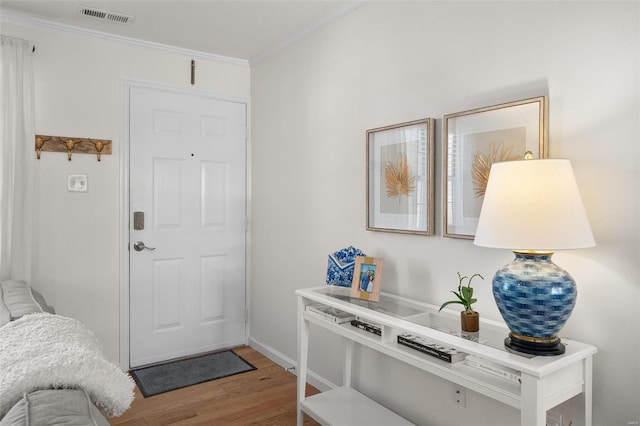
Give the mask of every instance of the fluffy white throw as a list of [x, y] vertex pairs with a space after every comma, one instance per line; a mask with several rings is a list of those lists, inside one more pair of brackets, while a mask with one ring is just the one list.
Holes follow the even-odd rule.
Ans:
[[134, 397], [134, 382], [130, 377], [104, 358], [99, 342], [91, 332], [81, 323], [71, 318], [45, 313], [29, 314], [0, 328], [0, 419], [4, 416], [9, 410], [24, 394], [37, 389], [64, 388], [78, 388], [86, 390], [92, 401], [106, 417], [118, 416], [128, 409]]

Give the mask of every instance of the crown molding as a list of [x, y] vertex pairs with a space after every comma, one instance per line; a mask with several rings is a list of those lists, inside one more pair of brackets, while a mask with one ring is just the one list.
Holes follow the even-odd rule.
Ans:
[[279, 51], [285, 47], [297, 41], [306, 37], [320, 28], [330, 23], [335, 21], [366, 4], [370, 0], [359, 1], [351, 0], [331, 13], [316, 21], [306, 28], [286, 39], [255, 57], [249, 60], [250, 65], [254, 65], [260, 62]]
[[368, 0], [360, 1], [350, 0], [342, 6], [300, 31], [285, 39], [271, 48], [259, 54], [250, 60], [240, 59], [204, 52], [128, 37], [108, 33], [55, 22], [16, 12], [0, 11], [0, 23], [5, 23], [89, 37], [141, 47], [144, 47], [187, 56], [219, 62], [243, 66], [249, 66], [259, 63], [289, 45], [306, 37], [326, 25], [335, 21], [366, 4]]
[[0, 23], [5, 23], [18, 25], [82, 36], [117, 42], [140, 47], [144, 47], [187, 56], [214, 61], [249, 67], [249, 61], [240, 59], [172, 46], [103, 32], [50, 21], [23, 14], [13, 13], [15, 12], [0, 11]]

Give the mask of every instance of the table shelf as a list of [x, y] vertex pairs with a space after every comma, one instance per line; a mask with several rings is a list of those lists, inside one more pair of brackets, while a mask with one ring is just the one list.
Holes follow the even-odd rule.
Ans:
[[[500, 343], [509, 332], [505, 325], [495, 321], [481, 320], [481, 333], [472, 340], [459, 336], [454, 326], [447, 330], [454, 313], [439, 314], [436, 306], [383, 293], [378, 304], [349, 298], [348, 289], [327, 286], [296, 291], [298, 302], [298, 422], [301, 426], [304, 411], [323, 424], [351, 424], [340, 420], [342, 415], [347, 416], [349, 412], [331, 405], [341, 400], [334, 396], [345, 392], [370, 404], [375, 402], [351, 388], [354, 345], [358, 344], [369, 348], [412, 366], [520, 410], [522, 425], [545, 426], [547, 410], [580, 393], [585, 393], [585, 424], [591, 425], [592, 357], [597, 351], [595, 347], [578, 342], [563, 340], [566, 345], [566, 354], [552, 357], [533, 357], [510, 353]], [[348, 343], [345, 358], [345, 382], [343, 387], [306, 398], [305, 392], [310, 324], [342, 336]], [[485, 372], [462, 361], [451, 363], [398, 343], [397, 336], [407, 332], [442, 344], [488, 361], [501, 368], [517, 372], [522, 379], [519, 383]], [[340, 324], [305, 312], [307, 305], [318, 303], [345, 311], [360, 319], [368, 320], [380, 326], [382, 331], [380, 336], [353, 326], [348, 322]]]
[[406, 420], [369, 398], [350, 387], [341, 387], [320, 393], [305, 399], [302, 403], [303, 410], [322, 425], [341, 426], [365, 425], [372, 426], [408, 426], [413, 424]]

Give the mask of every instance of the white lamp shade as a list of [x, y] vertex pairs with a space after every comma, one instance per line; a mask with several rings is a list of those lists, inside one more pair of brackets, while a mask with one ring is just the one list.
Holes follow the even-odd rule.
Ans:
[[570, 162], [563, 159], [541, 159], [494, 163], [491, 168], [475, 238], [474, 244], [480, 246], [518, 250], [556, 250], [594, 247], [595, 243]]

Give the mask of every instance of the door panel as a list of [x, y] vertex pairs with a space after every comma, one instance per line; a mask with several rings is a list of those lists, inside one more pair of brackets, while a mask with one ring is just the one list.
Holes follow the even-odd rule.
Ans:
[[228, 178], [228, 164], [221, 162], [203, 162], [201, 173], [202, 191], [201, 195], [202, 215], [202, 227], [224, 226], [226, 222], [225, 214], [228, 208], [227, 204], [228, 194], [227, 196]]
[[[133, 367], [235, 345], [246, 343], [245, 315], [246, 127], [246, 105], [203, 96], [137, 87], [131, 87], [130, 92], [130, 212], [141, 211], [145, 213], [145, 230], [130, 229], [130, 363]], [[137, 241], [143, 241], [150, 249], [135, 251], [132, 245]]]
[[183, 287], [182, 282], [184, 259], [161, 259], [153, 262], [153, 285], [152, 289], [153, 305], [153, 325], [152, 329], [153, 333], [165, 330], [177, 330], [186, 326], [184, 301], [182, 289]]

